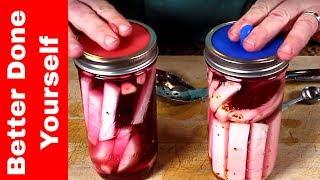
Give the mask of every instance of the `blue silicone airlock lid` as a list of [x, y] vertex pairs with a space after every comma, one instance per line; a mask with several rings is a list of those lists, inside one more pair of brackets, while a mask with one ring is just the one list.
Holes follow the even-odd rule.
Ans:
[[264, 48], [259, 51], [253, 52], [249, 52], [244, 49], [242, 45], [242, 41], [245, 39], [252, 29], [251, 25], [244, 26], [241, 31], [241, 40], [237, 42], [233, 42], [229, 39], [228, 35], [228, 31], [232, 25], [233, 24], [229, 24], [229, 25], [224, 26], [213, 33], [211, 40], [212, 46], [220, 53], [226, 56], [231, 58], [249, 61], [262, 59], [275, 56], [277, 53], [277, 51], [280, 46], [284, 40], [284, 38], [281, 34], [269, 42]]

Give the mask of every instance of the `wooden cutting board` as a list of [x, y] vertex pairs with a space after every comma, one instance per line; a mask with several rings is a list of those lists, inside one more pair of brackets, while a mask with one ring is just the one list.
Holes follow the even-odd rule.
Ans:
[[[153, 174], [149, 179], [166, 179], [170, 180], [175, 179], [214, 179], [207, 154], [207, 137], [206, 102], [198, 102], [181, 105], [173, 105], [159, 98], [158, 101], [158, 122], [159, 144], [159, 156]], [[320, 179], [320, 104], [315, 105], [296, 105], [283, 113], [280, 140], [280, 147], [276, 166], [270, 179], [288, 179], [292, 180], [311, 179], [313, 180]], [[85, 131], [77, 71], [70, 59], [69, 68], [69, 151], [69, 179], [74, 180], [91, 180], [100, 179], [92, 167], [90, 159], [88, 155]], [[199, 56], [160, 56], [157, 64], [158, 68], [174, 72], [181, 75], [182, 77], [196, 87], [206, 87], [206, 71], [203, 57]], [[297, 57], [290, 65], [289, 69], [320, 68], [320, 57]], [[287, 83], [285, 91], [285, 100], [296, 97], [304, 86], [311, 85], [315, 85], [320, 86], [320, 83]]]

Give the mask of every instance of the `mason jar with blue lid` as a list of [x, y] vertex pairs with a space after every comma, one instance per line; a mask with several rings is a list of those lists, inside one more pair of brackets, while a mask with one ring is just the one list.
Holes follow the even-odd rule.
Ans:
[[208, 144], [208, 150], [212, 165], [212, 170], [217, 177], [224, 179], [265, 179], [270, 175], [276, 161], [281, 120], [281, 106], [285, 82], [285, 73], [289, 62], [280, 60], [277, 56], [277, 51], [284, 39], [284, 36], [280, 34], [259, 51], [255, 52], [247, 52], [242, 46], [242, 42], [248, 35], [253, 28], [251, 25], [247, 25], [242, 28], [239, 42], [232, 42], [228, 37], [228, 31], [234, 22], [229, 22], [218, 26], [212, 29], [208, 34], [206, 38], [206, 46], [204, 51], [204, 55], [207, 65], [209, 99], [208, 110], [208, 127], [209, 131]]

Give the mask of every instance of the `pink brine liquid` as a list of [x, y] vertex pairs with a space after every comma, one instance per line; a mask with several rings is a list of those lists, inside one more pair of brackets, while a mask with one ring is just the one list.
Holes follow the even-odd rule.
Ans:
[[208, 151], [211, 159], [213, 172], [219, 178], [232, 180], [235, 179], [252, 179], [256, 180], [268, 178], [275, 164], [278, 147], [278, 142], [281, 119], [281, 105], [283, 96], [284, 80], [284, 72], [272, 77], [251, 79], [239, 79], [222, 75], [208, 67], [209, 98], [208, 115], [209, 130]]
[[156, 110], [156, 97], [154, 92], [155, 74], [155, 67], [153, 66], [144, 71], [111, 79], [99, 79], [79, 69], [80, 80], [87, 133], [90, 156], [96, 170], [101, 177], [108, 179], [135, 179], [141, 177], [151, 170], [157, 158], [157, 143]]

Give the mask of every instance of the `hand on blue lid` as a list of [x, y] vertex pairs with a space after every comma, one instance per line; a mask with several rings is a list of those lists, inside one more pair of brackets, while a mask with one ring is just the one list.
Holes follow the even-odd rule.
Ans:
[[243, 26], [240, 31], [240, 41], [243, 46], [244, 39], [245, 40], [247, 38], [253, 29], [253, 26], [249, 24], [244, 26]]

